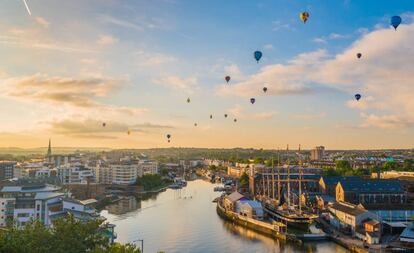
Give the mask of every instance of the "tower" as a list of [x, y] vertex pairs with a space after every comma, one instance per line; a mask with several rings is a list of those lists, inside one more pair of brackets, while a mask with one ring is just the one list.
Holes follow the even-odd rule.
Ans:
[[48, 162], [51, 162], [52, 151], [51, 148], [51, 139], [49, 139], [49, 143], [48, 148], [47, 155], [46, 157]]

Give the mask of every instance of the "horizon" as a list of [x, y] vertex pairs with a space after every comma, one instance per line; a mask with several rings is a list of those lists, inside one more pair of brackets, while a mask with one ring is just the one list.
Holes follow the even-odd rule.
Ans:
[[[413, 101], [414, 57], [414, 2], [401, 0], [368, 2], [361, 0], [352, 0], [317, 3], [310, 1], [220, 1], [196, 2], [183, 0], [127, 1], [100, 0], [80, 1], [31, 0], [27, 2], [30, 14], [22, 1], [8, 1], [0, 3], [0, 28], [4, 31], [0, 38], [0, 110], [3, 122], [0, 128], [0, 148], [40, 149], [47, 139], [52, 138], [52, 147], [98, 149], [204, 148], [219, 149], [249, 148], [269, 150], [283, 149], [288, 142], [308, 150], [323, 144], [329, 150], [376, 150], [413, 149], [414, 131]], [[395, 30], [390, 25], [390, 18], [395, 15], [402, 16], [402, 24]], [[301, 11], [308, 11], [311, 15], [305, 24], [298, 18]], [[257, 63], [253, 56], [257, 49], [264, 55]], [[357, 94], [362, 94], [361, 100], [353, 98]], [[227, 84], [225, 76], [231, 77]]]

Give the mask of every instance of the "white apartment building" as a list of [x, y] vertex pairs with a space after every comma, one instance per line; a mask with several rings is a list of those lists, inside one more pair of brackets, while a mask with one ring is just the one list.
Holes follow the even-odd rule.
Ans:
[[63, 184], [87, 184], [88, 180], [94, 181], [94, 175], [92, 169], [86, 167], [78, 164], [77, 165], [73, 165], [67, 164], [69, 165], [59, 166], [57, 169], [57, 175]]
[[95, 178], [97, 183], [102, 184], [112, 184], [113, 178], [112, 168], [109, 166], [105, 164], [97, 164], [95, 168]]
[[138, 169], [137, 173], [140, 177], [144, 175], [151, 174], [158, 174], [158, 162], [156, 162], [145, 160], [140, 160], [138, 164]]
[[112, 171], [112, 183], [115, 184], [127, 185], [134, 184], [136, 181], [138, 174], [138, 164], [123, 162], [124, 163], [114, 164], [110, 164], [109, 166], [111, 167]]
[[6, 186], [1, 189], [0, 194], [0, 227], [6, 226], [8, 222], [16, 222], [17, 226], [22, 226], [32, 219], [38, 219], [48, 226], [51, 222], [50, 216], [62, 212], [62, 203], [61, 198], [66, 194], [59, 192], [60, 188], [55, 186], [47, 185], [31, 185], [29, 186]]

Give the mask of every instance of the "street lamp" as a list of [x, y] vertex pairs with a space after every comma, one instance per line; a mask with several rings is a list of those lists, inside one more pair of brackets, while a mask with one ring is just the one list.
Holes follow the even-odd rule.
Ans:
[[145, 252], [143, 251], [144, 247], [143, 249], [144, 245], [144, 240], [142, 239], [136, 239], [138, 240], [134, 240], [133, 243], [135, 243], [139, 241], [141, 242], [141, 253]]

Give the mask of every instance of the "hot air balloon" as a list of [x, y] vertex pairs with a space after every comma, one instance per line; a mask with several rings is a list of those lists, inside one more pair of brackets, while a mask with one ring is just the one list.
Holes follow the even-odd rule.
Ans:
[[357, 53], [357, 57], [358, 59], [362, 57], [362, 54], [361, 53]]
[[213, 117], [213, 115], [210, 115], [210, 119], [214, 118]]
[[127, 132], [127, 133], [129, 136], [131, 132], [130, 131], [129, 129]]
[[237, 119], [235, 117], [234, 122], [237, 122]]
[[105, 121], [104, 123], [103, 121], [102, 126], [105, 127], [106, 125]]
[[191, 99], [190, 101], [190, 98], [187, 98], [187, 103], [190, 103]]
[[391, 25], [394, 27], [395, 31], [400, 24], [401, 24], [402, 20], [400, 16], [393, 16], [391, 19], [391, 23], [390, 21]]
[[309, 17], [309, 13], [307, 12], [301, 12], [299, 15], [300, 19], [304, 22], [302, 23], [306, 23]]
[[360, 100], [361, 96], [360, 94], [355, 94], [355, 98], [358, 102]]
[[168, 140], [169, 143], [170, 141], [171, 135], [169, 134], [166, 135], [166, 136]]
[[251, 104], [254, 104], [255, 102], [255, 98], [251, 98], [250, 100]]
[[254, 57], [257, 62], [258, 63], [262, 56], [263, 55], [261, 51], [255, 51], [254, 53]]
[[225, 79], [228, 84], [231, 78], [230, 76], [226, 76]]
[[226, 114], [224, 114], [224, 116], [226, 119], [228, 115]]
[[197, 127], [197, 123], [194, 123], [194, 126]]
[[267, 90], [267, 87], [263, 87], [263, 90], [266, 94]]

